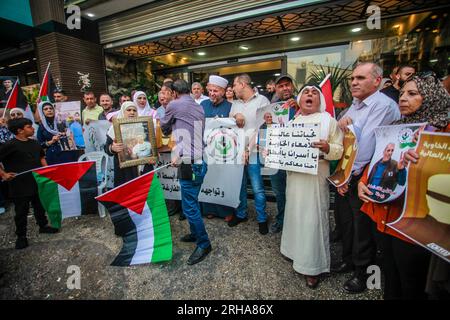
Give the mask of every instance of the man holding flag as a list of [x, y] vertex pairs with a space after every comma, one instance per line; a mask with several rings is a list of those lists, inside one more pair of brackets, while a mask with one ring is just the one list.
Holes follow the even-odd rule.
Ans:
[[38, 191], [36, 183], [31, 173], [16, 176], [16, 174], [25, 171], [47, 165], [44, 152], [38, 142], [30, 138], [34, 135], [34, 129], [31, 120], [25, 118], [9, 119], [8, 126], [9, 130], [15, 135], [15, 138], [0, 146], [0, 162], [3, 163], [5, 170], [0, 168], [0, 177], [4, 180], [9, 181], [9, 192], [15, 207], [15, 219], [17, 239], [15, 249], [22, 249], [27, 247], [28, 243], [26, 235], [27, 231], [27, 218], [30, 202], [32, 203], [35, 218], [38, 225], [40, 233], [55, 233], [59, 230], [48, 226], [48, 221], [38, 195]]

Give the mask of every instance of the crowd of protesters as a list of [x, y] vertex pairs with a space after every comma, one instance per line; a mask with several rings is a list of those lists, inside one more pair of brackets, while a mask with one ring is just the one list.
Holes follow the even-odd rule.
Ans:
[[[266, 94], [260, 94], [253, 88], [250, 76], [246, 74], [235, 75], [232, 83], [217, 75], [210, 75], [205, 93], [202, 83], [195, 82], [190, 85], [184, 80], [166, 79], [158, 92], [158, 104], [151, 105], [145, 91], [134, 91], [119, 98], [119, 108], [113, 108], [113, 97], [106, 92], [99, 96], [99, 106], [94, 92], [85, 92], [83, 98], [85, 106], [80, 117], [84, 125], [94, 120], [107, 120], [148, 116], [158, 121], [164, 135], [174, 134], [178, 151], [172, 154], [172, 165], [178, 167], [182, 201], [167, 201], [170, 216], [180, 210], [180, 219], [188, 219], [190, 233], [182, 237], [179, 241], [196, 243], [196, 247], [187, 262], [192, 265], [204, 260], [213, 250], [202, 216], [209, 218], [218, 217], [225, 220], [230, 228], [248, 221], [247, 181], [252, 189], [259, 234], [281, 233], [280, 253], [292, 262], [295, 271], [305, 276], [307, 287], [315, 289], [325, 273], [350, 273], [343, 287], [348, 293], [360, 293], [367, 289], [368, 267], [375, 264], [380, 265], [384, 275], [384, 299], [409, 299], [448, 298], [450, 287], [450, 265], [386, 225], [396, 220], [401, 213], [405, 198], [401, 197], [391, 202], [381, 204], [373, 202], [368, 184], [368, 168], [375, 150], [375, 127], [425, 122], [436, 131], [450, 132], [449, 119], [450, 97], [442, 81], [432, 72], [418, 73], [413, 65], [399, 65], [389, 78], [383, 78], [383, 69], [375, 63], [365, 62], [356, 65], [351, 73], [350, 86], [353, 103], [335, 119], [325, 111], [325, 100], [318, 83], [308, 83], [297, 91], [294, 79], [286, 73], [266, 82]], [[26, 219], [30, 202], [41, 232], [52, 233], [59, 231], [48, 226], [44, 211], [38, 200], [36, 185], [27, 175], [15, 177], [15, 173], [46, 165], [74, 161], [73, 154], [64, 152], [65, 129], [56, 122], [55, 106], [50, 102], [41, 102], [37, 107], [39, 126], [36, 130], [21, 108], [8, 110], [8, 115], [0, 120], [0, 160], [3, 164], [0, 174], [3, 181], [0, 196], [0, 214], [5, 212], [6, 198], [14, 203], [17, 240], [16, 249], [28, 247], [26, 236]], [[251, 143], [252, 133], [272, 125], [272, 118], [268, 116], [262, 124], [257, 118], [257, 110], [275, 102], [281, 102], [289, 111], [289, 120], [293, 123], [321, 123], [320, 139], [312, 145], [320, 150], [318, 175], [279, 170], [270, 176], [271, 186], [275, 195], [277, 212], [271, 224], [266, 209], [266, 198], [262, 170], [265, 155], [257, 145]], [[244, 155], [245, 166], [239, 196], [240, 203], [237, 208], [199, 202], [198, 198], [201, 186], [208, 167], [203, 158], [203, 144], [193, 144], [196, 139], [202, 139], [205, 118], [234, 118], [237, 126], [245, 130], [247, 136]], [[331, 188], [326, 179], [330, 172], [330, 161], [339, 160], [343, 153], [343, 137], [350, 124], [354, 127], [358, 140], [358, 151], [349, 182], [338, 188]], [[105, 152], [114, 158], [114, 186], [118, 186], [154, 168], [155, 162], [142, 166], [119, 169], [117, 156], [125, 147], [116, 141], [113, 127], [108, 131]], [[330, 261], [330, 242], [342, 242], [342, 261]], [[330, 237], [330, 190], [335, 193], [334, 211], [336, 226]], [[401, 160], [403, 166], [416, 163], [420, 156], [410, 149]], [[56, 102], [67, 101], [67, 96], [59, 89], [53, 94]], [[180, 129], [191, 134], [191, 139], [179, 139], [176, 134]], [[80, 124], [69, 128], [80, 136], [82, 129]], [[194, 130], [194, 122], [203, 123], [201, 132]], [[84, 147], [80, 138], [76, 143], [79, 150]]]

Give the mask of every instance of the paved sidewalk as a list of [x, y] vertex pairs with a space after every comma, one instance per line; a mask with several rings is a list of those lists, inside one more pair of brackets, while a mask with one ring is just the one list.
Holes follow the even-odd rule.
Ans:
[[[61, 232], [55, 235], [45, 235], [39, 234], [33, 217], [29, 216], [29, 247], [23, 250], [14, 250], [15, 241], [13, 215], [12, 209], [0, 216], [0, 299], [218, 299], [248, 299], [252, 300], [277, 299], [382, 299], [382, 290], [369, 290], [362, 294], [352, 295], [345, 293], [342, 286], [349, 275], [324, 275], [318, 289], [312, 290], [306, 287], [304, 278], [293, 270], [292, 264], [283, 258], [279, 251], [281, 234], [270, 234], [263, 236], [259, 234], [252, 201], [249, 202], [250, 220], [233, 228], [228, 227], [224, 221], [219, 219], [205, 219], [206, 227], [212, 241], [213, 251], [203, 262], [190, 267], [185, 263], [195, 246], [191, 243], [183, 243], [177, 240], [189, 230], [187, 221], [178, 221], [178, 215], [171, 217], [172, 233], [174, 241], [172, 262], [162, 264], [152, 264], [123, 268], [109, 266], [121, 247], [122, 240], [114, 235], [113, 226], [108, 216], [103, 219], [93, 215], [65, 220]], [[67, 285], [68, 274], [66, 269], [72, 265], [79, 266], [81, 271], [81, 290], [68, 290]], [[332, 244], [332, 259], [339, 257], [340, 246]], [[273, 217], [276, 210], [275, 203], [268, 203], [268, 212]]]

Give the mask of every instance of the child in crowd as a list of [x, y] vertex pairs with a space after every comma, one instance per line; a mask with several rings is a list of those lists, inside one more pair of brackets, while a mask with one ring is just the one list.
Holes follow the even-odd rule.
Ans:
[[15, 218], [17, 240], [16, 243], [16, 249], [22, 249], [27, 247], [28, 243], [26, 235], [27, 227], [27, 217], [30, 202], [32, 203], [35, 218], [39, 227], [39, 233], [55, 233], [59, 230], [49, 226], [45, 211], [41, 204], [38, 194], [37, 186], [31, 172], [16, 177], [16, 174], [22, 172], [47, 165], [44, 152], [40, 145], [36, 140], [30, 139], [34, 134], [34, 130], [31, 120], [24, 118], [12, 119], [8, 121], [8, 128], [16, 137], [0, 146], [0, 160], [3, 164], [4, 170], [0, 168], [0, 178], [9, 182], [9, 187], [10, 197], [14, 204], [16, 213]]

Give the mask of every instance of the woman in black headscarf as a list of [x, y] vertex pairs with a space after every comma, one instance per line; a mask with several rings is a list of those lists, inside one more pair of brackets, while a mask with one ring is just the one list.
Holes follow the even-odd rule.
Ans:
[[[360, 210], [366, 214], [377, 224], [377, 229], [381, 234], [381, 244], [383, 251], [383, 269], [385, 276], [384, 299], [426, 299], [425, 288], [427, 274], [431, 256], [430, 252], [418, 245], [388, 226], [388, 223], [396, 221], [402, 213], [404, 201], [404, 195], [391, 202], [382, 204], [371, 202], [370, 196], [371, 192], [367, 187], [368, 181], [368, 169], [367, 167], [358, 185], [359, 196], [364, 203]], [[426, 130], [439, 131], [449, 131], [449, 123], [448, 114], [450, 106], [450, 97], [436, 76], [432, 72], [420, 75], [415, 75], [405, 82], [400, 92], [399, 106], [402, 118], [392, 124], [428, 123]], [[405, 155], [404, 165], [407, 166], [407, 162], [419, 158], [413, 150], [409, 150]], [[447, 265], [447, 284], [450, 275], [450, 271]]]
[[41, 121], [37, 134], [37, 139], [46, 152], [46, 160], [49, 165], [70, 162], [77, 161], [78, 154], [75, 152], [63, 151], [60, 142], [61, 139], [67, 139], [64, 132], [60, 132], [55, 115], [55, 108], [51, 102], [42, 102], [38, 104], [38, 110]]

